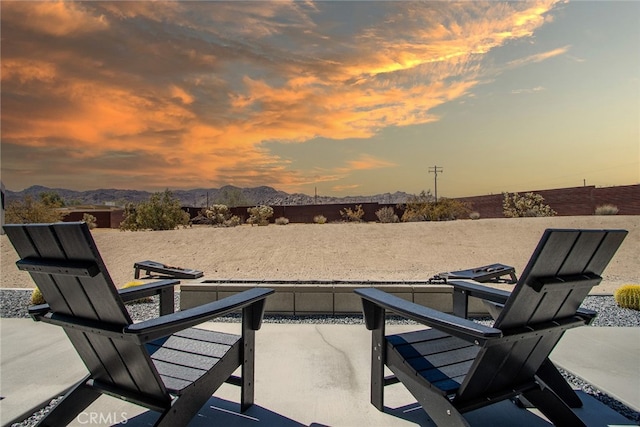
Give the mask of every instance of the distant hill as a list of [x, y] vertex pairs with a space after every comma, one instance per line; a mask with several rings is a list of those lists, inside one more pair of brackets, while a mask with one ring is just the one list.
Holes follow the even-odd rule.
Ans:
[[[221, 188], [202, 188], [187, 190], [177, 190], [173, 191], [174, 196], [178, 198], [184, 206], [204, 207], [207, 203], [212, 204], [225, 199], [230, 195], [240, 196], [241, 204], [246, 206], [259, 205], [286, 206], [299, 205], [353, 203], [404, 203], [411, 195], [403, 192], [387, 193], [369, 196], [356, 196], [338, 197], [320, 196], [316, 197], [298, 193], [291, 194], [266, 186], [247, 188], [242, 188], [231, 186], [225, 186]], [[50, 188], [42, 186], [33, 186], [18, 192], [7, 190], [5, 195], [8, 201], [20, 199], [28, 195], [37, 199], [42, 192], [55, 192], [69, 205], [123, 205], [127, 203], [145, 201], [149, 199], [151, 192], [134, 190], [102, 189], [83, 191], [77, 191], [59, 188]]]

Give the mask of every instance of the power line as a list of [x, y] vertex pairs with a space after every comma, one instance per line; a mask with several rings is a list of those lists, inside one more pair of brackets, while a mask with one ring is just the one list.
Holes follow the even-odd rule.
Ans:
[[428, 173], [434, 173], [434, 185], [435, 201], [436, 205], [438, 200], [437, 195], [437, 178], [438, 172], [443, 172], [443, 168], [441, 167], [436, 166], [432, 167], [429, 167]]

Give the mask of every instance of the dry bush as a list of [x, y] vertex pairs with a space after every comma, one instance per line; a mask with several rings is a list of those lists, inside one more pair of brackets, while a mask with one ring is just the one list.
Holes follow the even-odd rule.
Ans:
[[508, 218], [527, 217], [546, 217], [555, 216], [557, 213], [549, 206], [543, 203], [544, 199], [541, 195], [530, 192], [522, 196], [517, 193], [512, 194], [505, 192], [503, 195], [503, 210], [504, 216]]
[[52, 223], [61, 221], [64, 215], [57, 208], [57, 206], [48, 204], [43, 201], [35, 200], [30, 196], [25, 196], [22, 200], [12, 201], [7, 205], [5, 213], [5, 223], [10, 224], [47, 223]]
[[340, 211], [340, 215], [348, 222], [363, 222], [364, 210], [362, 209], [362, 205], [356, 205], [354, 210], [348, 207]]
[[321, 215], [317, 215], [315, 216], [314, 217], [313, 222], [317, 224], [324, 224], [327, 222], [327, 218], [325, 216]]
[[429, 217], [428, 212], [430, 204], [433, 203], [434, 199], [429, 190], [428, 192], [423, 191], [418, 195], [412, 195], [404, 206], [404, 212], [401, 219], [404, 222], [409, 222], [426, 221]]
[[253, 225], [256, 224], [260, 226], [267, 226], [269, 223], [269, 218], [273, 216], [273, 208], [269, 206], [262, 205], [260, 206], [253, 207], [246, 209], [250, 215], [246, 222]]
[[84, 221], [90, 229], [95, 229], [97, 226], [97, 218], [91, 214], [85, 213], [84, 212], [82, 221]]
[[405, 210], [401, 220], [404, 222], [429, 221], [440, 221], [453, 220], [467, 216], [470, 210], [464, 203], [453, 199], [442, 198], [436, 203], [434, 199], [429, 192], [422, 191], [418, 196], [414, 196], [404, 205]]
[[285, 217], [280, 217], [275, 220], [275, 224], [280, 225], [285, 225], [289, 224], [289, 219]]
[[232, 227], [240, 225], [241, 221], [240, 218], [232, 214], [228, 206], [223, 204], [215, 204], [204, 210], [204, 215], [206, 216], [208, 224], [213, 226], [224, 227]]
[[190, 218], [188, 213], [182, 210], [180, 200], [174, 197], [172, 191], [166, 190], [164, 192], [152, 194], [147, 202], [142, 202], [136, 205], [130, 204], [126, 207], [124, 220], [120, 225], [120, 229], [133, 231], [144, 230], [172, 230], [180, 226], [186, 227], [189, 223]]
[[604, 204], [606, 205], [597, 206], [595, 210], [595, 215], [614, 215], [618, 214], [619, 210], [616, 205], [608, 204]]
[[375, 212], [378, 219], [381, 223], [395, 223], [399, 222], [399, 218], [397, 214], [395, 214], [395, 210], [391, 207], [384, 207]]

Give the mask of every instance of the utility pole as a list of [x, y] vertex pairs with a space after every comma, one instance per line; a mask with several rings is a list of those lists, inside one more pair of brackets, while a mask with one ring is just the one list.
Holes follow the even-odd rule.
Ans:
[[434, 184], [435, 200], [436, 205], [437, 203], [438, 198], [437, 195], [437, 180], [438, 172], [443, 172], [443, 168], [441, 167], [435, 166], [433, 167], [429, 167], [429, 173], [434, 173]]

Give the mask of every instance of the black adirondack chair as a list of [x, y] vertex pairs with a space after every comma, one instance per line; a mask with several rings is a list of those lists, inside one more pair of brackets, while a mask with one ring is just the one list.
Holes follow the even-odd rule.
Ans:
[[[373, 288], [356, 289], [356, 293], [362, 297], [366, 326], [372, 333], [371, 402], [378, 410], [384, 411], [384, 386], [400, 382], [408, 389], [438, 426], [468, 426], [463, 413], [507, 399], [521, 397], [536, 407], [555, 425], [580, 426], [585, 425], [570, 407], [581, 407], [581, 401], [547, 357], [567, 329], [589, 324], [597, 313], [578, 308], [591, 289], [602, 281], [600, 276], [627, 234], [625, 230], [546, 230], [512, 293], [491, 290], [472, 282], [455, 282], [454, 286], [459, 285], [460, 301], [466, 300], [466, 292], [471, 291], [477, 296], [504, 303], [492, 327], [415, 304]], [[432, 328], [396, 335], [385, 336], [385, 315], [386, 309]], [[384, 365], [393, 372], [394, 376], [384, 377]]]
[[[59, 223], [53, 224], [7, 225], [5, 231], [21, 259], [17, 263], [18, 268], [29, 272], [48, 304], [31, 307], [29, 311], [34, 320], [62, 326], [90, 373], [77, 383], [39, 424], [45, 426], [66, 425], [103, 393], [161, 412], [155, 426], [185, 426], [224, 381], [241, 386], [241, 411], [253, 405], [254, 387], [254, 354], [255, 332], [261, 325], [266, 297], [274, 290], [255, 288], [221, 300], [183, 311], [173, 312], [173, 287], [178, 281], [166, 280], [120, 291], [114, 286], [87, 226], [83, 223]], [[157, 318], [133, 324], [124, 302], [160, 293], [162, 315]], [[191, 327], [235, 310], [242, 310], [242, 336]], [[231, 375], [241, 366], [241, 377]]]

